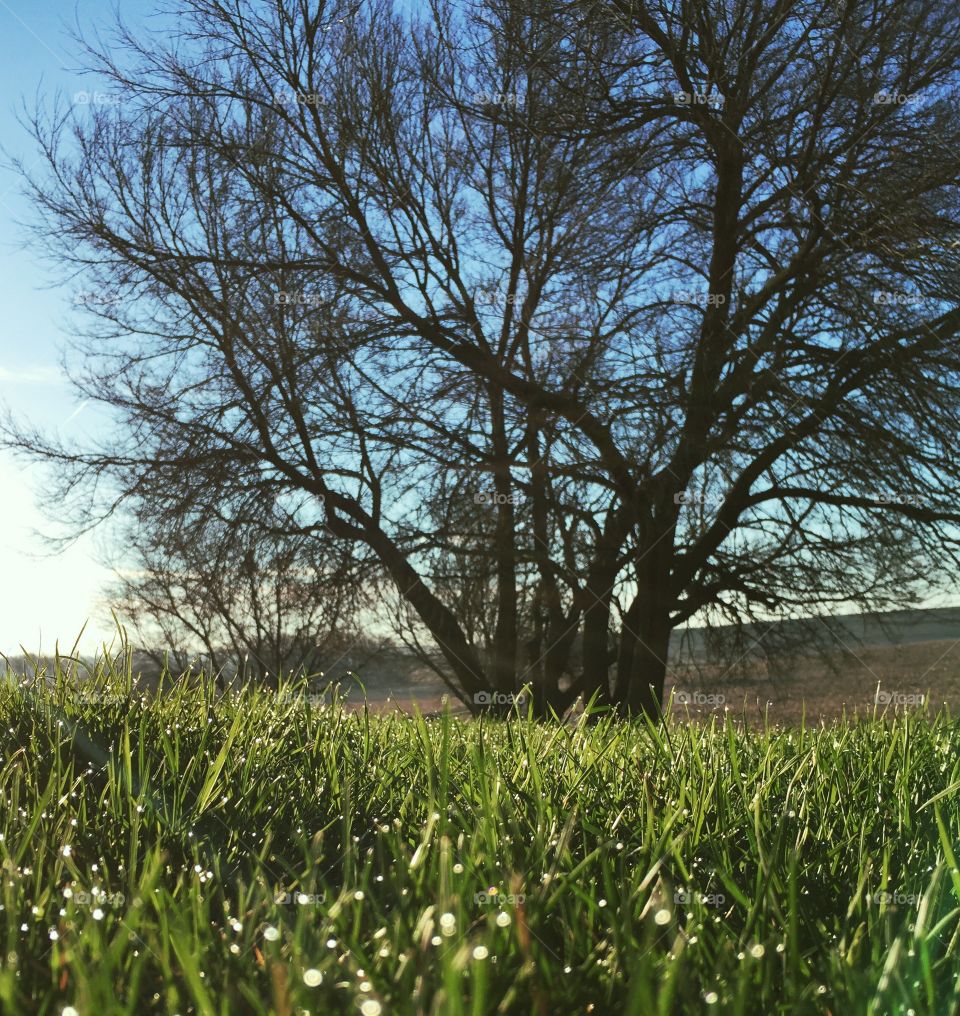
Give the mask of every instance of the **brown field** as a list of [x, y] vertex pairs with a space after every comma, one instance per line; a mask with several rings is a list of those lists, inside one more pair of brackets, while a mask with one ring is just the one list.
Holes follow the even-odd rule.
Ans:
[[[862, 646], [823, 654], [757, 661], [732, 667], [708, 666], [696, 669], [674, 666], [668, 676], [667, 693], [674, 692], [673, 720], [701, 720], [726, 713], [752, 727], [768, 721], [771, 725], [830, 722], [844, 715], [864, 717], [913, 705], [923, 696], [926, 707], [934, 711], [946, 705], [954, 716], [960, 713], [960, 639], [944, 639], [894, 646]], [[413, 667], [401, 677], [386, 667], [370, 665], [356, 668], [371, 706], [378, 711], [419, 709], [428, 715], [443, 710], [446, 697], [455, 713], [467, 712], [431, 671]], [[346, 682], [340, 685], [350, 707], [362, 708], [363, 690]]]
[[677, 692], [722, 695], [723, 702], [674, 704], [673, 715], [700, 718], [726, 711], [754, 726], [763, 723], [765, 717], [773, 725], [828, 722], [844, 715], [864, 717], [917, 704], [919, 696], [924, 696], [924, 704], [934, 712], [946, 705], [954, 716], [960, 711], [960, 639], [945, 639], [903, 645], [854, 647], [829, 654], [758, 663], [750, 668], [724, 672], [718, 668], [699, 677], [694, 673], [673, 671], [670, 682], [676, 700]]

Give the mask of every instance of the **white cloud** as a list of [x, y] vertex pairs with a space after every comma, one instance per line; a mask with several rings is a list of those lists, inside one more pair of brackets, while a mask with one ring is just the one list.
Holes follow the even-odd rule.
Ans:
[[46, 365], [36, 365], [11, 368], [0, 365], [0, 383], [25, 384], [38, 384], [61, 385], [66, 383], [61, 371], [58, 367]]

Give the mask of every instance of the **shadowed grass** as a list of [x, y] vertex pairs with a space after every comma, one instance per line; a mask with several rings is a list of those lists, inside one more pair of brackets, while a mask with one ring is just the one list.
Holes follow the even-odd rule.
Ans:
[[730, 723], [663, 728], [585, 716], [573, 724], [370, 715], [314, 705], [295, 688], [221, 696], [201, 681], [181, 682], [148, 699], [135, 692], [126, 658], [100, 661], [91, 675], [62, 659], [51, 674], [11, 675], [0, 687], [0, 858], [2, 862], [0, 1003], [3, 1013], [203, 1013], [450, 1013], [717, 1013], [950, 1014], [960, 1008], [960, 805], [960, 728], [947, 717], [909, 713], [823, 728], [744, 733]]

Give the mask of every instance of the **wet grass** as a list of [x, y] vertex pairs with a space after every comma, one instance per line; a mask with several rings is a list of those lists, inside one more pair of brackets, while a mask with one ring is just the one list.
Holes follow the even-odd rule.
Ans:
[[74, 664], [0, 683], [0, 863], [0, 1009], [5, 1014], [234, 1013], [655, 1014], [721, 1013], [944, 1014], [960, 1012], [960, 727], [948, 717], [911, 712], [811, 729], [743, 732], [727, 722], [663, 728], [585, 716], [574, 725], [369, 715], [313, 704], [292, 686], [280, 696], [254, 691], [218, 698], [210, 688], [176, 685], [151, 700], [136, 694], [123, 659], [101, 662], [78, 694]]

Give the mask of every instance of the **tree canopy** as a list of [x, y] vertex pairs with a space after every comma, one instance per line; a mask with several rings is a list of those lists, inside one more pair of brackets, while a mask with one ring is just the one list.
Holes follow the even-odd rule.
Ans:
[[689, 621], [743, 621], [900, 605], [957, 574], [960, 263], [960, 9], [942, 0], [629, 0], [589, 3], [489, 0], [404, 7], [384, 0], [341, 2], [179, 0], [176, 37], [165, 43], [124, 30], [88, 52], [91, 68], [111, 81], [111, 103], [40, 110], [31, 122], [44, 167], [25, 174], [55, 259], [78, 268], [91, 300], [75, 384], [114, 411], [117, 429], [97, 447], [59, 441], [8, 423], [6, 441], [57, 464], [67, 488], [91, 493], [76, 521], [83, 525], [126, 505], [142, 520], [218, 520], [238, 534], [265, 501], [284, 536], [322, 540], [366, 572], [355, 582], [390, 582], [411, 621], [443, 654], [447, 679], [470, 705], [504, 699], [531, 683], [537, 710], [562, 709], [581, 693], [630, 711], [659, 708], [671, 630]]

